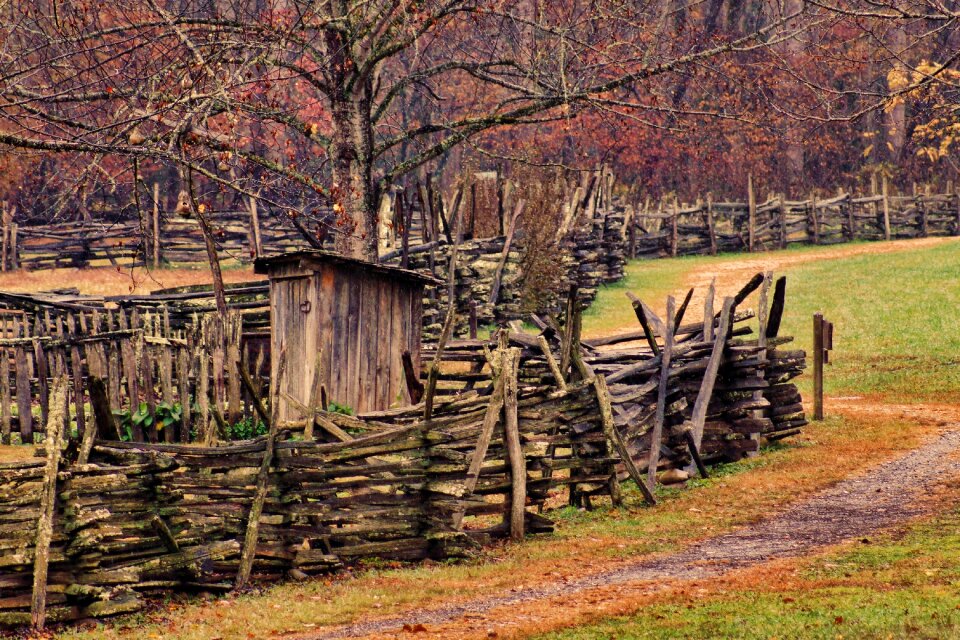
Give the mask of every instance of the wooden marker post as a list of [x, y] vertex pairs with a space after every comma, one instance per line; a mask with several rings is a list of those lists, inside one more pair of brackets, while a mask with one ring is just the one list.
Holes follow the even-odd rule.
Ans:
[[821, 312], [816, 312], [813, 317], [814, 363], [814, 420], [823, 420], [824, 416], [823, 407], [823, 365], [829, 362], [829, 351], [833, 349], [833, 322], [825, 321]]

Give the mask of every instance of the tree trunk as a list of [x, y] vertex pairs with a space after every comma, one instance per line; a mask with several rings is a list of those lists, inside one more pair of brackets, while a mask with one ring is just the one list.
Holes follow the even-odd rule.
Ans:
[[348, 256], [373, 262], [378, 260], [377, 211], [372, 180], [372, 165], [371, 88], [368, 82], [354, 77], [350, 83], [344, 76], [338, 83], [332, 101], [332, 113], [333, 133], [331, 141], [333, 186], [332, 195], [337, 222], [336, 245], [338, 252]]

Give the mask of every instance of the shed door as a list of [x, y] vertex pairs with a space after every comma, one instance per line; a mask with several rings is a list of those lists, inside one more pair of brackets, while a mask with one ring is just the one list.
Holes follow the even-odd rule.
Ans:
[[[286, 367], [280, 390], [305, 405], [310, 407], [317, 349], [317, 320], [318, 316], [316, 288], [311, 285], [311, 276], [290, 276], [275, 280], [271, 308], [273, 332], [272, 357], [272, 380], [276, 381], [280, 349], [285, 350]], [[281, 396], [279, 404], [281, 421], [300, 418], [302, 413], [295, 404]]]

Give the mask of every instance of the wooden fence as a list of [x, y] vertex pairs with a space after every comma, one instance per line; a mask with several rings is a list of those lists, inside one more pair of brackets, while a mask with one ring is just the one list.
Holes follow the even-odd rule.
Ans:
[[828, 198], [811, 197], [805, 200], [791, 200], [779, 195], [758, 203], [750, 188], [746, 202], [712, 202], [710, 198], [691, 204], [661, 202], [655, 211], [647, 204], [643, 207], [622, 207], [626, 216], [626, 253], [628, 257], [656, 257], [781, 249], [795, 243], [823, 245], [860, 240], [883, 240], [960, 235], [960, 195], [953, 193], [934, 194], [928, 191], [911, 195], [892, 195], [884, 179], [881, 192], [860, 196], [844, 193]]
[[[36, 381], [46, 389], [45, 461], [0, 465], [0, 622], [12, 625], [99, 616], [139, 609], [141, 594], [190, 589], [225, 590], [257, 580], [324, 572], [363, 557], [409, 560], [462, 556], [494, 538], [553, 530], [551, 520], [540, 512], [551, 492], [566, 487], [571, 504], [588, 506], [598, 495], [622, 504], [621, 480], [632, 478], [651, 504], [658, 471], [693, 465], [706, 474], [705, 462], [736, 459], [757, 450], [760, 435], [774, 440], [795, 433], [806, 422], [792, 378], [804, 368], [804, 353], [780, 350], [789, 339], [778, 335], [785, 289], [768, 275], [759, 274], [715, 313], [712, 291], [707, 294], [702, 317], [684, 322], [691, 312], [684, 303], [661, 319], [637, 299], [639, 330], [590, 342], [579, 339], [580, 308], [575, 290], [568, 298], [568, 323], [557, 327], [546, 320], [539, 335], [513, 330], [501, 332], [493, 344], [470, 340], [436, 344], [425, 385], [414, 376], [408, 388], [419, 400], [415, 405], [355, 417], [304, 406], [302, 417], [281, 423], [262, 406], [260, 394], [250, 399], [269, 428], [266, 437], [219, 447], [119, 442], [102, 436], [82, 438], [77, 447], [63, 446], [73, 423], [68, 405], [74, 347], [87, 347], [85, 360], [106, 363], [107, 388], [123, 386], [125, 344], [137, 363], [191, 355], [173, 336], [151, 341], [146, 322], [81, 341], [29, 339], [42, 346], [49, 372]], [[126, 379], [163, 392], [150, 366]], [[751, 338], [752, 309], [737, 310], [759, 288], [757, 336]], [[96, 376], [87, 379], [97, 406]], [[27, 338], [8, 338], [14, 351]]]
[[[14, 432], [24, 444], [34, 442], [35, 424], [45, 425], [50, 417], [49, 390], [54, 378], [68, 379], [66, 418], [77, 428], [66, 431], [66, 440], [80, 443], [95, 437], [120, 437], [139, 442], [206, 442], [229, 437], [229, 427], [244, 418], [254, 419], [251, 390], [243, 388], [238, 362], [249, 371], [257, 389], [269, 370], [269, 338], [261, 333], [243, 334], [243, 317], [234, 311], [222, 322], [215, 313], [197, 316], [194, 323], [181, 329], [171, 327], [170, 314], [119, 310], [27, 314], [14, 312], [0, 316], [0, 397], [0, 438], [8, 444]], [[164, 426], [163, 417], [176, 416], [175, 422]], [[91, 382], [102, 381], [102, 388]]]
[[[161, 217], [121, 221], [96, 220], [35, 225], [22, 225], [8, 219], [0, 227], [0, 267], [5, 271], [21, 268], [36, 270], [66, 267], [151, 265], [155, 267], [164, 264], [204, 264], [208, 261], [199, 223], [193, 219], [165, 214]], [[292, 224], [277, 216], [251, 216], [248, 211], [217, 211], [207, 213], [221, 258], [248, 262], [265, 253], [281, 253], [310, 247], [307, 242]]]

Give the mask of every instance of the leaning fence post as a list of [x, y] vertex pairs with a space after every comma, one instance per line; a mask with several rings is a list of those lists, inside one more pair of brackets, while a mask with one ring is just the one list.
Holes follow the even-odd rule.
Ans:
[[53, 518], [55, 510], [57, 477], [59, 470], [63, 433], [64, 411], [67, 389], [67, 377], [61, 374], [55, 380], [50, 402], [51, 411], [47, 418], [45, 446], [46, 460], [34, 553], [33, 584], [31, 603], [31, 622], [34, 629], [42, 630], [45, 624], [48, 568], [49, 564], [49, 552], [53, 534]]
[[286, 362], [285, 349], [281, 347], [279, 358], [277, 377], [274, 394], [274, 401], [271, 407], [272, 414], [266, 439], [264, 453], [258, 473], [254, 495], [248, 515], [246, 530], [235, 585], [236, 590], [244, 587], [249, 580], [252, 570], [259, 538], [259, 522], [261, 517], [269, 482], [269, 471], [273, 461], [276, 438], [278, 432], [279, 416], [279, 399]]

